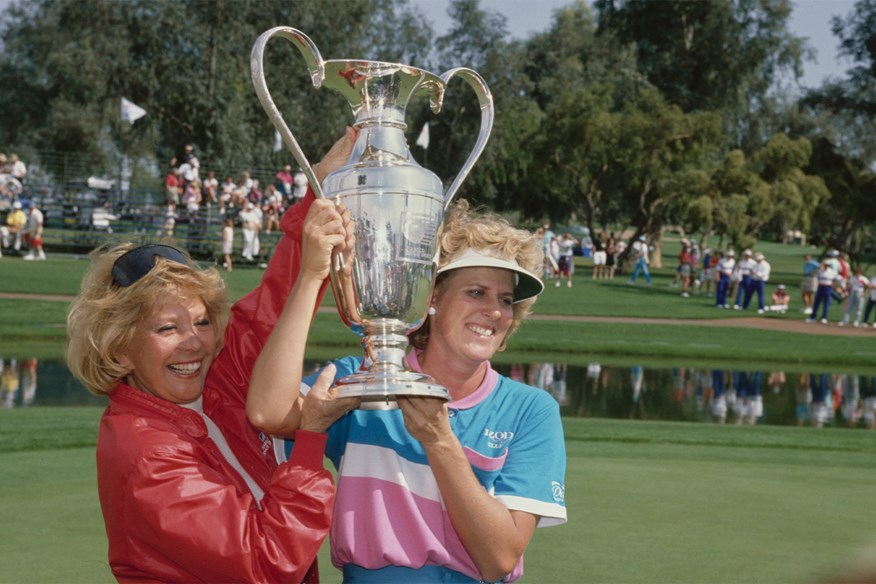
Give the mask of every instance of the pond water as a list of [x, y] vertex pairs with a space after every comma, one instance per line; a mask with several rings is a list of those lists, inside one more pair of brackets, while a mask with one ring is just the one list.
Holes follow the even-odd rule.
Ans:
[[[572, 417], [615, 418], [723, 423], [822, 426], [876, 428], [876, 376], [815, 371], [803, 373], [674, 367], [609, 366], [592, 363], [585, 367], [554, 363], [521, 363], [495, 366], [500, 373], [549, 392], [560, 404], [562, 415]], [[0, 359], [0, 408], [51, 406], [104, 405], [106, 398], [90, 395], [69, 372], [63, 362], [32, 359]], [[306, 363], [308, 369], [316, 367], [319, 362]]]

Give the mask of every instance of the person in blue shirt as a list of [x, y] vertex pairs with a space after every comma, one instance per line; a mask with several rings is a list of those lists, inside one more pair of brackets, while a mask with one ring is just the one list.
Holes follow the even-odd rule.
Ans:
[[803, 271], [803, 278], [800, 286], [801, 292], [801, 296], [804, 307], [803, 312], [807, 315], [811, 314], [817, 285], [816, 273], [819, 267], [819, 263], [813, 259], [809, 253], [804, 256]]
[[[542, 241], [528, 232], [515, 229], [502, 218], [471, 212], [463, 200], [450, 210], [440, 233], [435, 285], [424, 324], [410, 335], [412, 348], [406, 362], [413, 371], [426, 373], [450, 392], [450, 402], [428, 397], [398, 397], [396, 410], [354, 409], [330, 426], [326, 453], [338, 470], [338, 487], [331, 534], [332, 560], [350, 582], [449, 582], [516, 581], [523, 573], [523, 553], [537, 528], [565, 523], [565, 450], [558, 403], [548, 393], [498, 374], [489, 362], [523, 321], [544, 286], [538, 277], [543, 263]], [[321, 388], [327, 374], [339, 378], [364, 368], [362, 357], [344, 357], [327, 366], [320, 375], [301, 379], [300, 366], [311, 311], [290, 309], [288, 304], [255, 366], [247, 406], [254, 425], [271, 434], [293, 438], [297, 426], [299, 397], [313, 384]], [[327, 256], [319, 270], [302, 269], [293, 296], [300, 302], [304, 288], [315, 302], [319, 285], [329, 271]]]

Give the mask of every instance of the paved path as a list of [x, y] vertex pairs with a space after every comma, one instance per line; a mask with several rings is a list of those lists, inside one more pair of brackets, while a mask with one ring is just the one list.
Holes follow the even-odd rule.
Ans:
[[[850, 326], [842, 327], [833, 322], [826, 325], [816, 323], [806, 324], [801, 313], [800, 319], [792, 319], [769, 317], [743, 317], [712, 319], [696, 319], [613, 317], [533, 314], [529, 318], [535, 320], [614, 323], [650, 324], [691, 326], [750, 328], [809, 334], [848, 336], [865, 336], [876, 337], [876, 329], [871, 327], [855, 328]], [[21, 293], [0, 293], [0, 299], [34, 299], [64, 302], [70, 302], [75, 297], [67, 295], [29, 294]], [[319, 312], [335, 312], [335, 308], [326, 306], [320, 308]]]

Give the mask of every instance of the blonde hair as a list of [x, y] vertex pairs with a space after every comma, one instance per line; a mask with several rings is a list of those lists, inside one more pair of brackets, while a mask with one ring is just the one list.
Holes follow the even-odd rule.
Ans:
[[[490, 250], [495, 256], [514, 260], [524, 269], [536, 277], [540, 276], [544, 260], [542, 242], [531, 232], [513, 227], [506, 219], [481, 210], [471, 210], [468, 201], [460, 199], [453, 205], [446, 216], [438, 236], [439, 256], [437, 270], [463, 254], [467, 249]], [[533, 297], [513, 304], [513, 314], [511, 326], [498, 350], [505, 350], [507, 341], [529, 314], [537, 298]], [[410, 343], [418, 349], [425, 349], [429, 336], [430, 328], [428, 315], [422, 326], [410, 333]], [[438, 296], [442, 291], [442, 284], [449, 271], [436, 277], [435, 292]]]
[[130, 242], [112, 248], [100, 247], [90, 254], [91, 266], [83, 278], [79, 293], [70, 306], [67, 317], [67, 366], [92, 394], [108, 394], [129, 371], [119, 363], [118, 356], [136, 344], [135, 334], [138, 324], [150, 316], [160, 303], [170, 295], [187, 299], [200, 299], [204, 304], [220, 346], [229, 315], [230, 304], [224, 282], [216, 269], [201, 270], [189, 257], [185, 265], [160, 257], [155, 258], [154, 267], [142, 278], [126, 288], [113, 283], [112, 270], [115, 261], [122, 255], [137, 246]]

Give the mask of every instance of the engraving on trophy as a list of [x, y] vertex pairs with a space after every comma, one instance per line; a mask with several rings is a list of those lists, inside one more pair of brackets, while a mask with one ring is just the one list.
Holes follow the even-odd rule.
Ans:
[[[421, 69], [401, 64], [361, 60], [323, 60], [313, 41], [298, 29], [279, 26], [260, 35], [253, 48], [251, 62], [253, 84], [264, 109], [306, 176], [316, 196], [334, 200], [348, 208], [355, 223], [356, 240], [353, 251], [333, 258], [331, 274], [332, 287], [340, 317], [348, 328], [360, 336], [368, 370], [338, 380], [336, 384], [339, 396], [362, 396], [364, 408], [395, 408], [395, 395], [414, 395], [450, 399], [446, 389], [436, 384], [429, 376], [406, 369], [407, 334], [423, 324], [434, 279], [434, 262], [438, 231], [445, 211], [486, 145], [493, 123], [493, 100], [484, 80], [470, 68], [454, 68], [439, 76]], [[340, 94], [349, 103], [359, 134], [349, 161], [319, 184], [309, 162], [279, 112], [267, 88], [263, 70], [264, 52], [268, 42], [274, 35], [290, 41], [298, 48], [309, 70], [315, 88], [326, 87]], [[481, 112], [481, 125], [475, 145], [458, 174], [446, 189], [435, 174], [419, 165], [412, 156], [404, 135], [406, 129], [405, 110], [413, 94], [428, 96], [433, 113], [440, 113], [448, 82], [455, 76], [463, 80], [476, 92]]]

